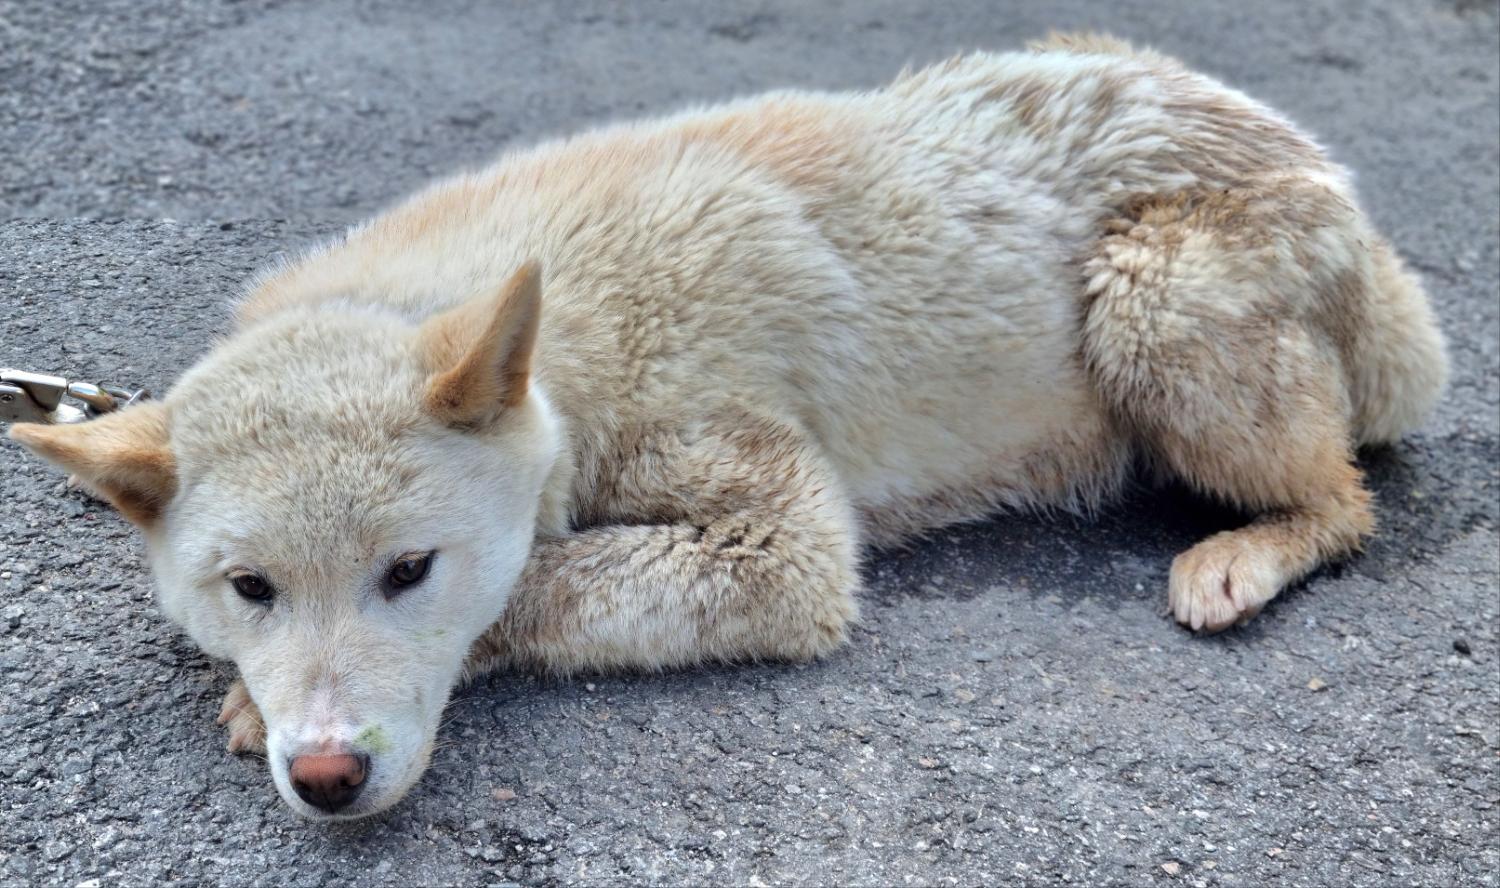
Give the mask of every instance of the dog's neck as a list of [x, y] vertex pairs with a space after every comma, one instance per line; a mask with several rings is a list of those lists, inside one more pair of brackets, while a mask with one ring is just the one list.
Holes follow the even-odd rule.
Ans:
[[529, 397], [536, 400], [538, 408], [544, 412], [557, 430], [557, 450], [554, 461], [541, 490], [536, 522], [536, 532], [539, 537], [552, 537], [565, 535], [571, 528], [574, 512], [574, 487], [578, 464], [573, 434], [576, 424], [564, 413], [556, 408], [541, 384], [534, 384]]
[[540, 398], [559, 431], [559, 448], [541, 497], [537, 524], [539, 536], [562, 535], [591, 520], [599, 489], [601, 467], [606, 464], [612, 438], [626, 419], [621, 410], [629, 391], [618, 366], [610, 364], [608, 356], [618, 354], [618, 344], [607, 322], [587, 306], [562, 297], [544, 305], [538, 342], [534, 353], [533, 394]]

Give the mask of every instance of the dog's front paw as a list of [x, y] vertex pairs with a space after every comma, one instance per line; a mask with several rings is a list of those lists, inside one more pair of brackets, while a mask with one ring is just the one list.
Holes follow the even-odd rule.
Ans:
[[1274, 554], [1252, 540], [1245, 539], [1241, 532], [1232, 531], [1213, 536], [1178, 556], [1172, 566], [1169, 584], [1169, 602], [1176, 621], [1195, 631], [1217, 632], [1251, 619], [1280, 591], [1285, 581]]
[[227, 748], [230, 753], [248, 753], [262, 755], [266, 753], [264, 722], [242, 679], [236, 679], [227, 693], [217, 723], [228, 727], [229, 737]]

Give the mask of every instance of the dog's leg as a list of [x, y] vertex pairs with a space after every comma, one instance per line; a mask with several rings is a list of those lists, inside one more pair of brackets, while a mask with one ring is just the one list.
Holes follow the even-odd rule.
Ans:
[[503, 665], [562, 673], [600, 670], [673, 668], [706, 661], [807, 660], [836, 648], [856, 610], [853, 595], [858, 583], [856, 530], [849, 506], [813, 448], [788, 426], [741, 414], [694, 429], [649, 431], [627, 447], [609, 494], [608, 524], [539, 543], [502, 619], [474, 647], [468, 668], [472, 675]]
[[236, 678], [225, 697], [217, 723], [227, 727], [229, 734], [227, 748], [230, 753], [248, 753], [264, 756], [266, 751], [264, 722], [242, 678]]
[[1178, 557], [1171, 568], [1169, 600], [1177, 620], [1196, 630], [1216, 631], [1252, 617], [1285, 586], [1325, 561], [1349, 554], [1374, 527], [1369, 497], [1352, 457], [1349, 397], [1343, 367], [1351, 350], [1339, 337], [1357, 337], [1369, 259], [1361, 257], [1356, 212], [1334, 195], [1311, 184], [1291, 190], [1282, 183], [1259, 191], [1230, 191], [1143, 203], [1129, 220], [1122, 220], [1088, 265], [1090, 301], [1085, 321], [1085, 357], [1103, 396], [1139, 435], [1143, 449], [1159, 466], [1203, 492], [1259, 514], [1246, 528], [1212, 536]]

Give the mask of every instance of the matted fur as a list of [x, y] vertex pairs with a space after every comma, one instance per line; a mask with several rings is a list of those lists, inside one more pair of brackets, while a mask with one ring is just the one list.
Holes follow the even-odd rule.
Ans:
[[[1111, 498], [1140, 459], [1258, 515], [1247, 527], [1212, 537], [1176, 559], [1167, 592], [1178, 621], [1213, 631], [1254, 615], [1290, 580], [1357, 547], [1374, 522], [1351, 449], [1399, 437], [1433, 405], [1446, 375], [1443, 343], [1419, 285], [1358, 209], [1347, 175], [1291, 124], [1260, 104], [1165, 57], [1101, 36], [1055, 37], [1023, 53], [966, 55], [860, 94], [785, 92], [544, 144], [433, 187], [320, 250], [264, 275], [238, 309], [239, 329], [151, 410], [122, 413], [109, 427], [15, 431], [17, 438], [110, 493], [146, 531], [163, 606], [210, 653], [235, 659], [244, 675], [225, 701], [232, 748], [268, 748], [278, 787], [296, 809], [283, 760], [310, 749], [370, 752], [372, 784], [350, 815], [391, 805], [421, 773], [451, 683], [499, 665], [549, 670], [660, 669], [711, 660], [808, 659], [835, 649], [856, 613], [859, 550], [1003, 508], [1090, 510]], [[383, 566], [404, 551], [438, 550], [426, 583], [390, 601], [370, 591]], [[229, 591], [224, 571], [238, 565], [263, 571], [280, 595], [261, 613]]]

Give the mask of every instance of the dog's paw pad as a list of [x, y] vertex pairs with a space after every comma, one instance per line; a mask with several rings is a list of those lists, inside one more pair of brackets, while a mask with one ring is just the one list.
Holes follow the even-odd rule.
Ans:
[[226, 694], [217, 724], [227, 726], [229, 733], [227, 750], [232, 753], [244, 753], [264, 755], [266, 751], [264, 723], [242, 679], [237, 679]]
[[1217, 632], [1252, 619], [1280, 590], [1286, 581], [1277, 568], [1274, 554], [1229, 532], [1206, 540], [1176, 558], [1172, 566], [1169, 587], [1169, 603], [1174, 616], [1179, 623], [1195, 631]]

